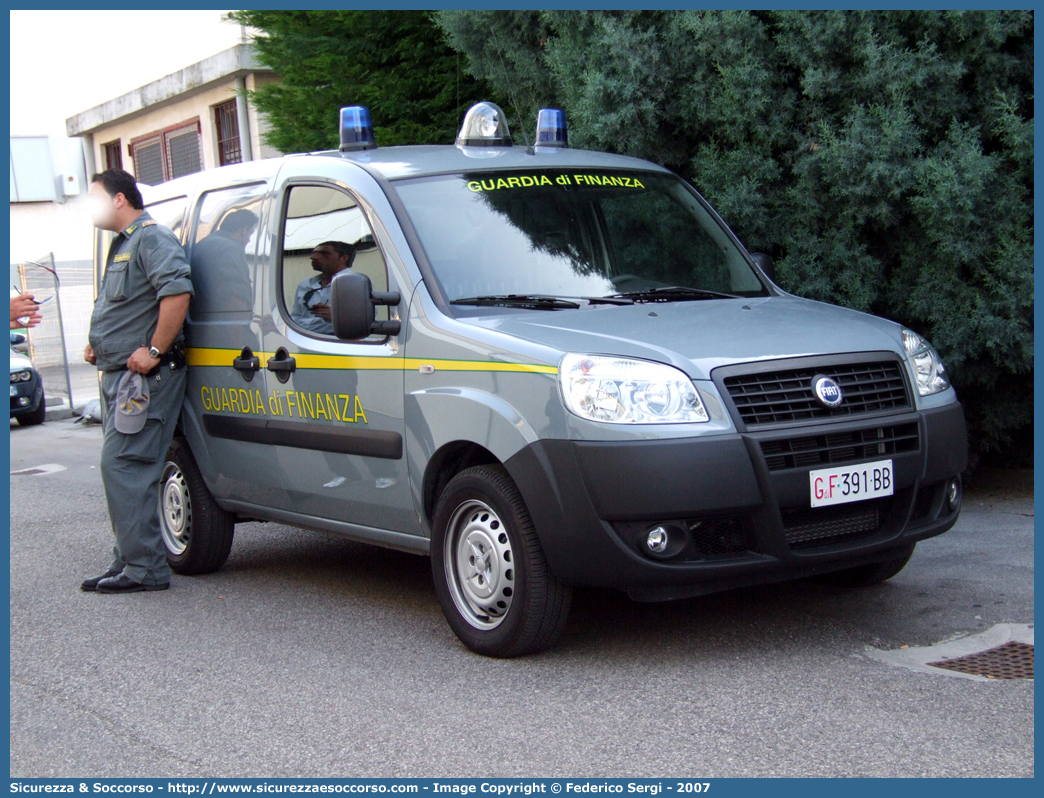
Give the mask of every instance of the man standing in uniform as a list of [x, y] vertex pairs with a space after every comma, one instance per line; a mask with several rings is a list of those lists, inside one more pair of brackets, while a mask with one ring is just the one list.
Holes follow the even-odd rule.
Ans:
[[108, 252], [105, 275], [93, 311], [85, 360], [99, 367], [106, 406], [101, 471], [115, 540], [114, 560], [105, 574], [83, 581], [81, 590], [111, 594], [168, 589], [170, 574], [159, 526], [158, 483], [183, 401], [186, 383], [182, 328], [192, 292], [189, 263], [176, 236], [143, 211], [143, 200], [132, 175], [120, 169], [109, 169], [93, 176], [88, 194], [94, 226], [117, 233]]

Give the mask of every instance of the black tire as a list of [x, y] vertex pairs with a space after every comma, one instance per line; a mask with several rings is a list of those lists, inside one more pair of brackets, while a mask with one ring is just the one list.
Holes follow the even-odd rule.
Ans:
[[203, 574], [219, 570], [228, 557], [233, 541], [235, 520], [233, 515], [219, 507], [206, 486], [186, 441], [175, 437], [168, 451], [159, 486], [159, 507], [161, 532], [166, 550], [168, 563], [174, 572], [184, 575]]
[[817, 582], [833, 586], [858, 588], [872, 586], [883, 582], [895, 576], [904, 568], [911, 558], [915, 549], [915, 544], [910, 544], [903, 548], [895, 550], [895, 556], [882, 562], [869, 564], [839, 571], [818, 575], [812, 578]]
[[41, 389], [39, 404], [36, 410], [31, 412], [17, 417], [17, 421], [20, 426], [32, 426], [44, 423], [46, 414], [46, 404], [44, 392]]
[[[557, 580], [550, 571], [523, 497], [504, 468], [498, 465], [483, 465], [463, 470], [449, 482], [438, 501], [434, 515], [431, 546], [431, 561], [436, 594], [451, 629], [470, 650], [486, 656], [508, 658], [537, 652], [553, 646], [561, 635], [568, 617], [573, 588]], [[475, 566], [477, 552], [482, 566]]]

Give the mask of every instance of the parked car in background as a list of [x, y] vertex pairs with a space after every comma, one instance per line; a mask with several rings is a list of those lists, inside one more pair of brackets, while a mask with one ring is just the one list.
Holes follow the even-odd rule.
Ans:
[[46, 407], [43, 383], [39, 374], [25, 355], [15, 349], [26, 342], [25, 335], [12, 332], [11, 337], [10, 368], [10, 416], [16, 419], [20, 425], [26, 426], [40, 424], [45, 420]]

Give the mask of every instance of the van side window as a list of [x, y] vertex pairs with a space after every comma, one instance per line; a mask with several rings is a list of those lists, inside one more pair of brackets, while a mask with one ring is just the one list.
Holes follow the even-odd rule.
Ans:
[[171, 229], [180, 240], [183, 223], [183, 219], [188, 202], [187, 197], [183, 196], [145, 206], [145, 210], [149, 213], [156, 222]]
[[[368, 275], [375, 291], [387, 291], [388, 282], [386, 265], [362, 209], [350, 195], [338, 189], [325, 186], [295, 186], [290, 189], [284, 208], [280, 278], [283, 316], [294, 326], [317, 335], [333, 335], [330, 313], [330, 282], [337, 273], [347, 268]], [[378, 305], [376, 319], [387, 319], [387, 308]]]
[[251, 317], [253, 309], [253, 276], [256, 266], [256, 251], [261, 202], [266, 192], [267, 184], [261, 183], [206, 192], [199, 201], [189, 252], [194, 292], [189, 313], [192, 319]]

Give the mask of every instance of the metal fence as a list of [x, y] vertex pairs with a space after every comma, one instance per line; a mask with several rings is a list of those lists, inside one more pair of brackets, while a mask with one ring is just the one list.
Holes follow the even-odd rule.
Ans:
[[[55, 263], [52, 252], [46, 256], [19, 264], [18, 271], [22, 291], [29, 291], [40, 297], [56, 294], [55, 299], [41, 306], [43, 318], [40, 324], [28, 330], [29, 356], [43, 381], [48, 407], [63, 402], [72, 408], [80, 408], [88, 401], [99, 397], [97, 369], [83, 361], [83, 352], [87, 342], [94, 297], [92, 262], [88, 261], [66, 261]], [[55, 293], [55, 283], [51, 273], [32, 264], [40, 264], [56, 269], [61, 287]]]

